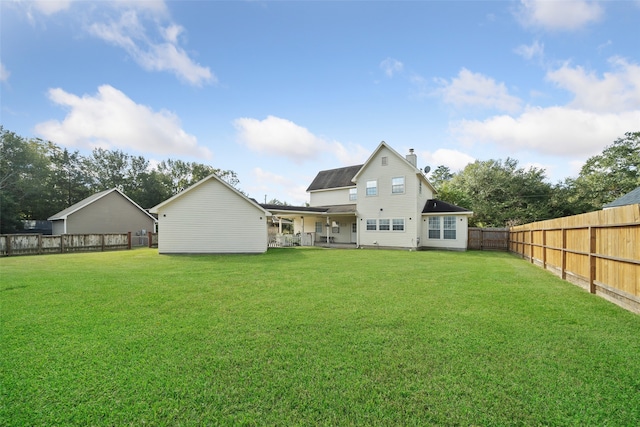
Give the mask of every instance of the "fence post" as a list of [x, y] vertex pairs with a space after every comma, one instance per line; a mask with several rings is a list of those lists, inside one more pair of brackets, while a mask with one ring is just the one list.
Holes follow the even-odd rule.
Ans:
[[567, 235], [567, 229], [563, 227], [562, 230], [562, 243], [561, 264], [561, 278], [566, 281], [566, 263], [567, 253], [566, 249]]
[[101, 251], [103, 251], [104, 253], [105, 247], [105, 234], [101, 234]]
[[12, 252], [11, 238], [12, 236], [8, 234], [6, 236], [6, 246], [7, 256], [11, 256]]
[[152, 232], [150, 231], [148, 231], [148, 247], [151, 248], [153, 247], [152, 242]]
[[542, 259], [543, 269], [546, 269], [547, 259], [547, 248], [546, 229], [543, 229], [542, 234], [543, 232], [542, 239], [543, 250]]
[[38, 254], [42, 254], [42, 234], [38, 234]]
[[132, 233], [130, 230], [127, 234], [128, 242], [127, 249], [129, 249], [130, 250], [132, 246]]
[[596, 248], [596, 227], [589, 226], [590, 245], [589, 252], [589, 292], [595, 295], [596, 291], [595, 287], [596, 265], [597, 261], [595, 256]]

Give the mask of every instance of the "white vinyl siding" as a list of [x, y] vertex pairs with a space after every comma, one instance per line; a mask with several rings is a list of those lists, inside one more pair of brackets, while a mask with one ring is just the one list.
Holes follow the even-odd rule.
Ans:
[[210, 178], [193, 188], [185, 190], [180, 196], [158, 209], [159, 223], [159, 253], [264, 253], [267, 249], [267, 223], [264, 211], [244, 197], [216, 179]]
[[310, 206], [319, 206], [342, 205], [353, 203], [350, 199], [350, 192], [351, 188], [347, 187], [343, 188], [339, 188], [335, 189], [314, 191], [310, 192]]

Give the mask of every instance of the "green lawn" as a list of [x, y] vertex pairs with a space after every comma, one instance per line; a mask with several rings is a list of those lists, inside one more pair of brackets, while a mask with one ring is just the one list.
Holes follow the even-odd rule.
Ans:
[[468, 253], [300, 249], [271, 249], [266, 255], [168, 256], [146, 249], [119, 252], [0, 258], [0, 425], [132, 425], [555, 425], [631, 426], [640, 424], [640, 318], [506, 253]]

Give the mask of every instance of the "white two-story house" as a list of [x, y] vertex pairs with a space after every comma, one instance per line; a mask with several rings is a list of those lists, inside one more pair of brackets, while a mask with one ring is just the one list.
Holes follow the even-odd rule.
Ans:
[[307, 189], [310, 195], [309, 207], [298, 207], [262, 205], [276, 220], [283, 218], [293, 221], [294, 233], [300, 233], [302, 245], [326, 244], [331, 245], [348, 244], [366, 248], [400, 248], [407, 249], [436, 248], [463, 250], [467, 247], [468, 219], [473, 213], [465, 209], [434, 199], [434, 189], [417, 165], [417, 158], [412, 149], [406, 157], [399, 154], [383, 141], [364, 164], [328, 170], [320, 171]]

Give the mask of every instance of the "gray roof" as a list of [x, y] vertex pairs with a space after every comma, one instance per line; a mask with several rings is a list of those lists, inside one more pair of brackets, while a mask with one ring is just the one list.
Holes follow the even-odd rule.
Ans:
[[71, 214], [95, 202], [101, 198], [115, 191], [122, 196], [141, 211], [155, 221], [157, 220], [148, 212], [138, 205], [132, 200], [128, 197], [122, 192], [116, 188], [105, 190], [94, 194], [67, 208], [59, 212], [48, 218], [49, 221], [60, 220], [65, 220]]
[[616, 207], [635, 204], [640, 204], [640, 187], [638, 187], [633, 190], [608, 204], [604, 205], [604, 208]]
[[82, 200], [55, 214], [48, 218], [49, 221], [56, 220], [65, 219], [68, 215], [94, 202], [104, 196], [115, 190], [117, 190], [114, 188], [106, 190], [94, 194]]
[[335, 188], [350, 187], [355, 185], [352, 181], [353, 178], [362, 167], [364, 165], [355, 165], [346, 167], [328, 170], [320, 171], [315, 178], [306, 191], [322, 190]]
[[278, 205], [262, 204], [261, 206], [266, 209], [275, 214], [313, 213], [320, 214], [355, 214], [356, 210], [356, 205], [354, 204], [311, 207], [306, 206], [302, 207], [298, 206], [290, 206]]
[[422, 212], [423, 213], [443, 213], [466, 212], [470, 212], [469, 210], [446, 202], [436, 199], [428, 199]]

